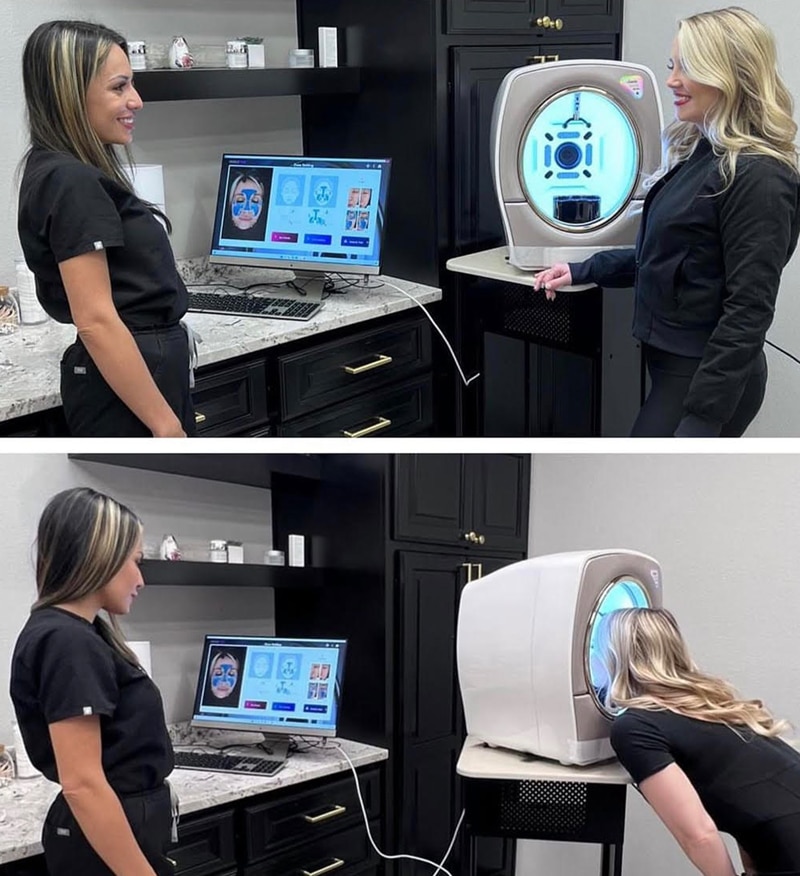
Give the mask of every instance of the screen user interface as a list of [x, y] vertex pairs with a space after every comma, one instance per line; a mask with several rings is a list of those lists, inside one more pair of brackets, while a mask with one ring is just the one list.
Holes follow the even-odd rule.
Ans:
[[344, 640], [283, 639], [267, 637], [207, 636], [204, 645], [192, 721], [195, 726], [220, 726], [266, 732], [294, 732], [300, 734], [335, 735], [346, 644]]
[[390, 164], [390, 159], [346, 159], [224, 154], [222, 160], [211, 252], [212, 261], [221, 261], [230, 258], [248, 263], [291, 268], [306, 266], [311, 269], [350, 272], [378, 272], [385, 221], [385, 204]]

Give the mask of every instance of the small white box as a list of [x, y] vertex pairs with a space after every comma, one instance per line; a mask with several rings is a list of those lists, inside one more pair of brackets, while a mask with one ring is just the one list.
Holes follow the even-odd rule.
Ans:
[[239, 542], [235, 542], [227, 541], [227, 563], [233, 563], [244, 564], [244, 559], [243, 544]]
[[288, 566], [299, 567], [305, 566], [305, 540], [303, 535], [294, 535], [290, 534], [288, 537]]
[[318, 27], [319, 56], [319, 67], [338, 67], [338, 36], [336, 27]]
[[253, 68], [265, 68], [265, 48], [263, 43], [247, 43], [247, 53], [248, 67]]

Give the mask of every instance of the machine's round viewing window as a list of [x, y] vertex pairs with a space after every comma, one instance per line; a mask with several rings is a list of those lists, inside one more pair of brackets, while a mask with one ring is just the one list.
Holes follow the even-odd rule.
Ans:
[[609, 681], [605, 667], [599, 655], [598, 627], [601, 620], [606, 614], [616, 610], [628, 608], [648, 608], [650, 604], [647, 594], [641, 583], [630, 577], [624, 577], [614, 581], [607, 587], [598, 601], [592, 616], [587, 637], [587, 658], [586, 663], [590, 684], [590, 691], [599, 707], [608, 714], [612, 713], [604, 707], [603, 702]]
[[590, 230], [609, 222], [622, 211], [636, 190], [640, 172], [641, 152], [636, 130], [626, 111], [606, 93], [591, 88], [576, 88], [553, 96], [535, 112], [522, 138], [520, 157], [520, 177], [525, 195], [533, 209], [552, 226], [575, 231]]

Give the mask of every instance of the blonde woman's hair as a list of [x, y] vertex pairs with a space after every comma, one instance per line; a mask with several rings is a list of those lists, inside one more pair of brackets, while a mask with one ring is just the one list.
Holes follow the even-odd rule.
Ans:
[[734, 181], [739, 155], [766, 155], [798, 171], [798, 153], [795, 143], [797, 126], [793, 119], [793, 99], [777, 69], [777, 52], [773, 34], [755, 15], [739, 7], [731, 7], [697, 14], [679, 22], [677, 45], [681, 66], [688, 77], [698, 83], [719, 89], [720, 97], [707, 114], [703, 131], [693, 123], [674, 121], [664, 131], [665, 160], [662, 167], [654, 176], [654, 181], [691, 155], [704, 135], [710, 142], [720, 162], [720, 169], [726, 189]]
[[665, 709], [684, 716], [710, 722], [748, 728], [760, 736], [777, 736], [789, 728], [788, 722], [776, 720], [764, 707], [760, 700], [743, 700], [728, 682], [701, 671], [693, 661], [673, 615], [665, 609], [632, 608], [611, 612], [602, 619], [599, 630], [600, 655], [605, 664], [610, 681], [606, 696], [606, 706], [613, 710], [631, 707], [649, 710]]
[[[142, 531], [141, 521], [130, 509], [108, 496], [88, 488], [79, 487], [60, 492], [49, 501], [39, 520], [36, 545], [36, 579], [38, 598], [32, 607], [32, 611], [81, 599], [101, 589], [115, 576], [137, 545]], [[127, 645], [115, 617], [110, 615], [108, 621], [98, 617], [96, 623], [101, 634], [110, 646], [132, 665], [139, 666], [138, 658]]]

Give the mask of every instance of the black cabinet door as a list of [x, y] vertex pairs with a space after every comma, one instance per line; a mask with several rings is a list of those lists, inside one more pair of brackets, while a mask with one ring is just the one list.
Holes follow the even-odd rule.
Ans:
[[440, 542], [455, 544], [462, 540], [465, 530], [465, 492], [463, 457], [458, 454], [445, 454], [407, 455], [395, 456], [394, 469], [394, 536], [398, 539]]
[[598, 34], [605, 33], [619, 33], [622, 28], [622, 10], [623, 0], [546, 0], [547, 14], [554, 21], [562, 20], [562, 28], [559, 32], [565, 36], [578, 32]]
[[447, 5], [446, 28], [449, 33], [490, 32], [503, 32], [516, 33], [529, 31], [533, 23], [533, 7], [544, 5], [544, 0], [448, 0]]
[[456, 252], [466, 252], [500, 245], [505, 241], [502, 221], [491, 173], [491, 121], [495, 98], [504, 77], [511, 70], [542, 59], [565, 60], [589, 57], [612, 60], [616, 53], [616, 41], [608, 40], [577, 44], [562, 42], [544, 45], [456, 48], [452, 50], [453, 113], [452, 156], [454, 203], [453, 244]]
[[478, 537], [484, 539], [483, 545], [486, 549], [526, 551], [528, 536], [528, 510], [530, 502], [530, 456], [514, 454], [482, 454], [465, 457], [470, 474], [469, 481], [472, 487], [470, 525]]

